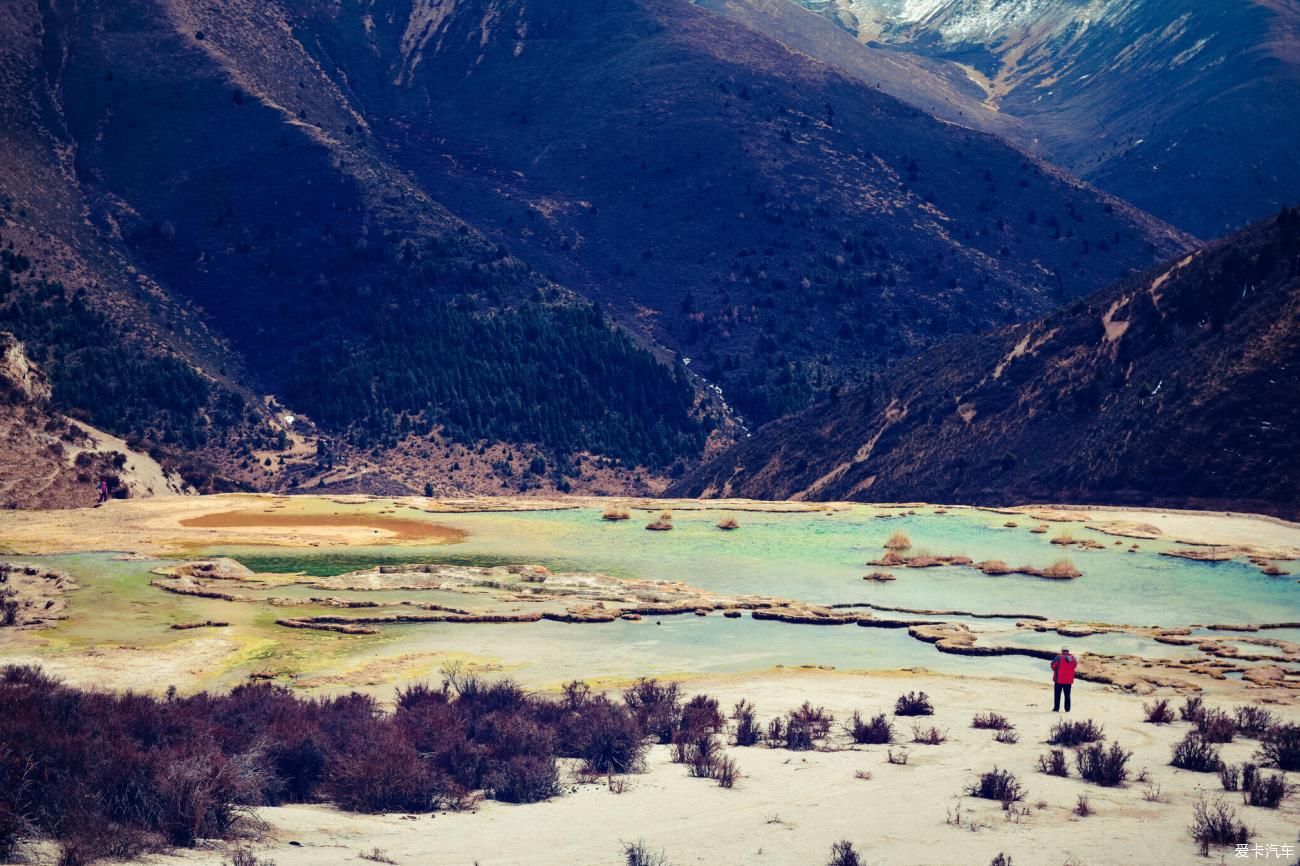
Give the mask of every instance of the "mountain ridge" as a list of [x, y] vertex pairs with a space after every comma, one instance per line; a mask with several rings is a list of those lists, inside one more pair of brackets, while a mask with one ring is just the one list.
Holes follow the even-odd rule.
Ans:
[[684, 496], [899, 501], [916, 499], [971, 504], [1084, 501], [1126, 504], [1253, 508], [1295, 517], [1300, 499], [1300, 475], [1293, 457], [1300, 434], [1300, 418], [1292, 397], [1300, 380], [1300, 210], [1284, 210], [1281, 216], [1031, 322], [937, 347], [870, 384], [765, 428], [692, 473], [669, 491]]

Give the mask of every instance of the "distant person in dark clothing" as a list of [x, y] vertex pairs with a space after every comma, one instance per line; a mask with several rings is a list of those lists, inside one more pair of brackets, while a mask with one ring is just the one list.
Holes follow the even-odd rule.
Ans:
[[1064, 711], [1068, 714], [1071, 710], [1071, 692], [1077, 666], [1077, 659], [1069, 652], [1068, 647], [1062, 647], [1060, 654], [1051, 661], [1051, 668], [1053, 672], [1054, 692], [1054, 712], [1060, 712], [1062, 697], [1064, 695]]
[[98, 485], [98, 503], [101, 504], [105, 502], [109, 499], [109, 487], [106, 480], [101, 479]]

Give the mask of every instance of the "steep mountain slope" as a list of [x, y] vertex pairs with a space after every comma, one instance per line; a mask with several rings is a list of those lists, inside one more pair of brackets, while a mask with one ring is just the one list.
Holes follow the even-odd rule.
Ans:
[[1027, 159], [998, 140], [933, 120], [853, 78], [683, 0], [583, 0], [561, 6], [462, 0], [454, 4], [393, 6], [380, 13], [365, 5], [328, 6], [294, 24], [299, 37], [332, 73], [394, 160], [454, 211], [556, 279], [601, 302], [655, 340], [681, 353], [751, 421], [762, 422], [805, 404], [816, 389], [880, 367], [941, 337], [1020, 317], [1107, 281], [1183, 241], [1141, 215]]
[[[216, 447], [247, 471], [241, 481], [259, 486], [324, 481], [317, 471], [375, 456], [417, 435], [427, 449], [448, 439], [524, 442], [564, 455], [585, 451], [656, 469], [700, 452], [705, 432], [686, 375], [610, 328], [598, 310], [536, 273], [454, 217], [378, 153], [364, 122], [289, 33], [285, 9], [258, 4], [209, 10], [232, 37], [227, 51], [184, 4], [70, 2], [6, 4], [0, 44], [0, 95], [8, 119], [0, 143], [14, 157], [0, 182], [5, 212], [2, 239], [13, 253], [0, 298], [0, 322], [52, 364], [55, 403], [159, 446]], [[121, 397], [120, 379], [143, 365], [183, 383], [154, 386], [155, 374], [142, 377], [144, 396], [182, 396], [184, 414], [160, 426], [146, 419], [159, 401], [141, 398], [109, 419], [95, 416]], [[301, 430], [314, 432], [306, 413], [332, 441], [319, 441], [300, 473], [279, 472], [293, 440], [259, 394], [286, 400]], [[97, 339], [78, 325], [94, 317]]]
[[[516, 455], [560, 489], [581, 476], [572, 457], [587, 454], [662, 474], [698, 457], [728, 398], [746, 418], [761, 422], [807, 405], [819, 391], [858, 378], [946, 337], [1016, 320], [1187, 247], [1185, 236], [986, 135], [934, 119], [821, 62], [684, 0], [584, 0], [555, 7], [505, 0], [201, 2], [197, 0], [19, 0], [0, 8], [0, 103], [14, 120], [0, 134], [12, 170], [0, 177], [5, 241], [34, 271], [5, 285], [0, 318], [51, 371], [55, 404], [160, 448], [221, 450], [253, 485], [327, 484], [339, 462], [365, 462], [403, 489], [421, 489], [420, 467], [478, 463], [503, 442], [501, 483], [517, 485]], [[84, 309], [103, 319], [99, 344], [81, 345], [74, 323]], [[135, 403], [121, 407], [113, 381], [144, 367]]]
[[1300, 333], [1300, 215], [1300, 208], [1037, 320], [941, 347], [903, 364], [870, 386], [844, 394], [796, 417], [773, 423], [675, 486], [674, 494], [832, 500], [916, 500], [980, 503], [1088, 501], [1225, 505], [1300, 514]]
[[[794, 0], [840, 24], [865, 43], [945, 62], [982, 90], [986, 105], [1021, 122], [1023, 144], [1040, 143], [1043, 155], [1106, 190], [1202, 237], [1214, 237], [1300, 200], [1300, 162], [1294, 158], [1294, 142], [1300, 138], [1300, 5], [1293, 0], [1243, 0], [1239, 2], [1190, 4], [1176, 0]], [[1016, 125], [1008, 125], [1003, 133], [1015, 135]], [[906, 86], [889, 92], [906, 95]]]

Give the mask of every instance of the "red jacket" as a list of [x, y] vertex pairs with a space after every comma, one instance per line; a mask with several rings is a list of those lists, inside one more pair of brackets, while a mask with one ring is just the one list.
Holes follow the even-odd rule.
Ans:
[[1051, 663], [1051, 667], [1054, 673], [1053, 681], [1058, 684], [1072, 684], [1077, 666], [1077, 659], [1072, 655], [1067, 653], [1056, 657]]

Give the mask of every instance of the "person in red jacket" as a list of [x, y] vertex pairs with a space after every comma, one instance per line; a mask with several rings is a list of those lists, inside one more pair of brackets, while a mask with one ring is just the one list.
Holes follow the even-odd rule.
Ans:
[[1060, 712], [1062, 695], [1064, 696], [1064, 712], [1069, 713], [1071, 709], [1071, 691], [1077, 665], [1077, 659], [1069, 652], [1068, 647], [1062, 647], [1060, 654], [1051, 661], [1051, 668], [1053, 672], [1054, 692], [1054, 712]]

